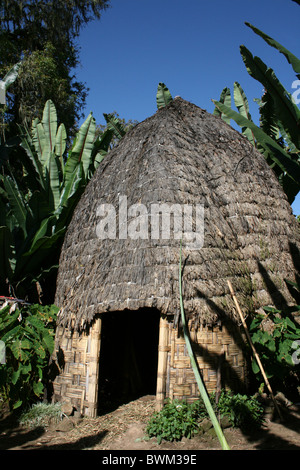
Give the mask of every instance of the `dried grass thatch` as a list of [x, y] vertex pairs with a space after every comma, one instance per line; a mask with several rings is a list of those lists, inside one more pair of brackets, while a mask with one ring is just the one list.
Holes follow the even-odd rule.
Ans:
[[183, 281], [184, 306], [187, 316], [197, 324], [214, 325], [225, 317], [235, 321], [235, 311], [226, 280], [231, 280], [245, 314], [266, 304], [283, 305], [291, 301], [284, 279], [294, 280], [299, 266], [298, 249], [300, 245], [299, 228], [286, 197], [273, 172], [263, 158], [242, 135], [216, 117], [177, 97], [172, 103], [132, 129], [105, 158], [83, 194], [67, 232], [61, 255], [55, 303], [62, 308], [58, 319], [61, 325], [81, 330], [90, 324], [96, 314], [109, 311], [136, 310], [142, 307], [156, 307], [163, 314], [176, 316], [179, 312], [178, 272], [180, 240], [127, 239], [101, 240], [97, 237], [96, 228], [98, 222], [97, 207], [104, 202], [118, 208], [120, 196], [127, 196], [128, 207], [140, 203], [148, 207], [154, 203], [205, 205], [204, 245], [199, 251], [183, 247], [184, 268]]

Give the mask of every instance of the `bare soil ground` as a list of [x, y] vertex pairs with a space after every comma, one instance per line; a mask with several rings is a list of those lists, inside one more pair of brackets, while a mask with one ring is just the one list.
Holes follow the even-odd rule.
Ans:
[[[162, 451], [180, 451], [221, 450], [217, 437], [208, 433], [197, 435], [191, 439], [183, 439], [178, 442], [168, 442], [164, 441], [159, 445], [155, 438], [145, 439], [145, 426], [155, 407], [154, 396], [146, 396], [121, 406], [113, 412], [94, 418], [82, 418], [77, 420], [73, 417], [66, 417], [58, 424], [43, 428], [32, 429], [20, 426], [10, 414], [4, 414], [0, 420], [0, 450], [95, 450], [104, 451], [125, 450]], [[300, 408], [295, 406], [282, 409], [284, 419], [280, 422], [267, 416], [265, 422], [260, 430], [247, 434], [239, 429], [229, 428], [224, 430], [225, 437], [232, 451], [237, 450], [300, 450]]]

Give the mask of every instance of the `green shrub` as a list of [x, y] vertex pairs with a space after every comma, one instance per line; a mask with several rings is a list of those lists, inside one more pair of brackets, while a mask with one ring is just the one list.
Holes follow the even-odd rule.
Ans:
[[53, 305], [49, 306], [33, 305], [21, 305], [14, 303], [2, 307], [0, 310], [0, 339], [5, 345], [5, 359], [4, 363], [0, 364], [0, 394], [7, 399], [11, 409], [14, 409], [34, 403], [43, 394], [46, 383], [49, 358], [53, 351], [54, 347], [54, 329], [58, 308]]
[[149, 437], [156, 437], [159, 444], [163, 439], [170, 441], [176, 441], [180, 440], [184, 437], [191, 438], [198, 431], [199, 423], [197, 404], [187, 404], [185, 401], [175, 400], [173, 401], [168, 401], [160, 412], [155, 413], [149, 421], [146, 430]]
[[[264, 367], [267, 377], [272, 380], [272, 385], [276, 390], [290, 395], [293, 400], [300, 398], [296, 388], [300, 383], [300, 367], [295, 347], [298, 348], [298, 341], [300, 337], [300, 328], [292, 313], [300, 311], [300, 305], [291, 306], [287, 314], [273, 307], [264, 307], [265, 314], [255, 316], [250, 325], [249, 329], [253, 343]], [[254, 357], [252, 364], [252, 369], [257, 379], [261, 382], [261, 373], [259, 367]], [[299, 286], [297, 286], [297, 292], [299, 292]], [[267, 323], [267, 327], [263, 326]], [[295, 361], [294, 353], [296, 357]]]
[[229, 419], [232, 426], [241, 428], [259, 426], [262, 424], [264, 411], [263, 407], [255, 396], [250, 396], [238, 394], [234, 394], [230, 391], [222, 391], [216, 408], [222, 417], [227, 416]]
[[[159, 444], [163, 440], [171, 441], [180, 440], [184, 437], [191, 438], [198, 432], [201, 425], [202, 420], [209, 417], [202, 399], [200, 399], [190, 404], [180, 400], [168, 401], [161, 411], [154, 413], [147, 424], [146, 431], [149, 438], [156, 437]], [[223, 390], [217, 404], [214, 402], [215, 394], [210, 395], [211, 402], [214, 409], [215, 413], [221, 417], [227, 416], [232, 426], [241, 428], [251, 426], [260, 426], [263, 420], [263, 408], [256, 397], [237, 394], [235, 395], [230, 391]]]

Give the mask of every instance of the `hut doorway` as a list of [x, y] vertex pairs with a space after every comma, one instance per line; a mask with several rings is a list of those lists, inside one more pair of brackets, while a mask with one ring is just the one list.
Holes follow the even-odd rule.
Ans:
[[159, 324], [160, 312], [152, 308], [143, 308], [136, 311], [127, 310], [115, 312], [108, 312], [101, 315], [102, 322], [99, 367], [98, 402], [98, 413], [100, 414], [111, 411], [121, 405], [144, 395], [155, 395], [156, 391], [158, 356]]

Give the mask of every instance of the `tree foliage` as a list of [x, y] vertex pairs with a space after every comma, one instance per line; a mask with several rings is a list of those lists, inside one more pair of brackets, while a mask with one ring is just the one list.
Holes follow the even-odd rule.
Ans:
[[41, 397], [47, 384], [47, 375], [49, 358], [54, 349], [55, 324], [58, 308], [54, 306], [29, 305], [25, 303], [11, 302], [5, 302], [0, 308], [0, 339], [5, 346], [5, 360], [0, 361], [0, 395], [7, 400], [12, 410], [32, 403]]
[[8, 119], [30, 126], [33, 118], [41, 116], [45, 102], [50, 99], [54, 102], [57, 109], [59, 121], [65, 123], [68, 131], [73, 128], [77, 120], [82, 117], [82, 109], [85, 102], [87, 91], [85, 84], [78, 82], [72, 72], [78, 63], [78, 51], [76, 40], [82, 27], [94, 18], [100, 18], [101, 14], [109, 5], [109, 0], [91, 0], [87, 1], [77, 0], [50, 0], [46, 2], [42, 0], [0, 0], [0, 76], [4, 76], [11, 67], [22, 59], [22, 65], [18, 79], [12, 88], [8, 101]]

